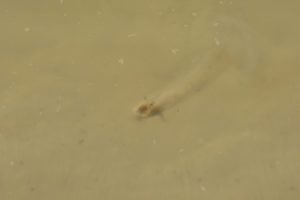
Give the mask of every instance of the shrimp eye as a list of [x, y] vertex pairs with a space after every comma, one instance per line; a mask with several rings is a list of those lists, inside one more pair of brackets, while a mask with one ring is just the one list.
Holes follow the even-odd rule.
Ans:
[[146, 113], [148, 111], [149, 107], [149, 105], [145, 104], [141, 105], [138, 109], [138, 112], [142, 114]]

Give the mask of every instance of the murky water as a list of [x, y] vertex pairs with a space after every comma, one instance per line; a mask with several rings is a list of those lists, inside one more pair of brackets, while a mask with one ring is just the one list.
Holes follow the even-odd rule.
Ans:
[[[177, 1], [173, 0], [157, 1], [118, 0], [110, 1], [81, 0], [71, 1], [63, 0], [38, 2], [33, 0], [21, 2], [5, 1], [0, 2], [1, 45], [0, 64], [0, 199], [6, 200], [17, 199], [96, 199], [115, 200], [119, 199], [138, 200], [224, 199], [275, 200], [300, 198], [300, 106], [300, 84], [299, 77], [300, 29], [297, 25], [300, 16], [298, 11], [299, 3], [295, 1], [250, 1], [246, 3], [241, 1]], [[131, 112], [141, 103], [147, 106]], [[136, 118], [135, 114], [142, 115], [142, 119]]]

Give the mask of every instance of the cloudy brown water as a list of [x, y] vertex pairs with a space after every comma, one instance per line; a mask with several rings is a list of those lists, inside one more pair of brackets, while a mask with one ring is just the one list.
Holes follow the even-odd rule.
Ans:
[[[300, 198], [300, 118], [299, 41], [300, 30], [298, 24], [300, 4], [296, 1], [227, 1], [198, 1], [194, 0], [182, 1], [168, 0], [160, 1], [116, 0], [108, 1], [84, 0], [30, 1], [0, 1], [1, 42], [0, 67], [0, 200], [62, 199], [145, 200], [219, 199], [228, 200], [242, 199], [255, 200], [294, 200]], [[161, 115], [154, 115], [139, 120], [131, 110], [150, 98], [157, 102], [164, 102]], [[224, 51], [214, 58], [204, 62], [209, 49], [220, 49], [224, 47]], [[199, 79], [197, 67], [199, 63], [205, 63], [204, 69], [213, 69], [213, 73], [204, 74]], [[171, 103], [167, 101], [175, 92], [180, 98]], [[186, 92], [186, 88], [191, 82], [193, 87]], [[217, 63], [218, 68], [208, 68]]]

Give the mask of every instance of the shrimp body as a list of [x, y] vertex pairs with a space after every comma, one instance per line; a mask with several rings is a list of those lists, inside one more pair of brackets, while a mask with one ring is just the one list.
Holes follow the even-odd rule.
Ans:
[[216, 78], [231, 66], [235, 66], [242, 68], [251, 69], [256, 66], [259, 55], [255, 47], [251, 31], [245, 24], [233, 18], [227, 17], [222, 17], [215, 20], [219, 23], [218, 28], [221, 36], [220, 41], [211, 47], [209, 47], [198, 62], [186, 74], [182, 76], [168, 87], [150, 100], [141, 103], [133, 109], [134, 114], [139, 117], [144, 118], [159, 114], [191, 95], [198, 91], [205, 85]]

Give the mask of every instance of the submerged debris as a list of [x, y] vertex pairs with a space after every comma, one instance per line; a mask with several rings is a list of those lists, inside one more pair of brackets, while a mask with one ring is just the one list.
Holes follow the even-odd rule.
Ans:
[[124, 59], [122, 58], [121, 57], [118, 61], [119, 63], [123, 65], [124, 63]]
[[171, 49], [172, 54], [176, 55], [179, 50], [177, 49]]

